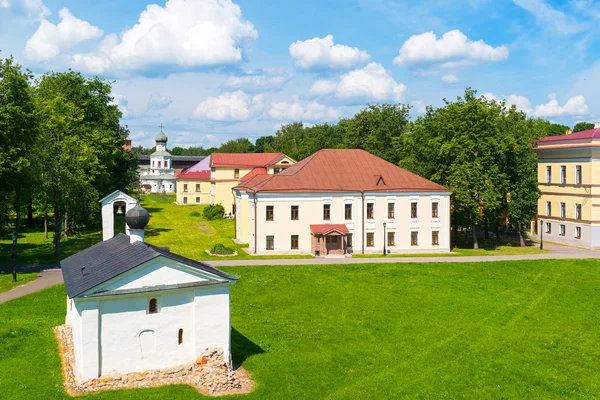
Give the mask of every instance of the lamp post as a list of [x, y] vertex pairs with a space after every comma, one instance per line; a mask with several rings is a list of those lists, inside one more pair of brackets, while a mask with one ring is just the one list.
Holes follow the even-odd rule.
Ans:
[[384, 236], [383, 234], [384, 239], [383, 248], [383, 256], [385, 256], [387, 255], [386, 250], [386, 222], [383, 222], [383, 230]]
[[540, 250], [543, 250], [543, 235], [544, 229], [543, 220], [540, 219]]
[[17, 244], [17, 240], [18, 236], [15, 232], [12, 237], [13, 244], [12, 247], [12, 259], [13, 263], [12, 280], [13, 283], [18, 281], [17, 280], [16, 266], [17, 250], [16, 248]]

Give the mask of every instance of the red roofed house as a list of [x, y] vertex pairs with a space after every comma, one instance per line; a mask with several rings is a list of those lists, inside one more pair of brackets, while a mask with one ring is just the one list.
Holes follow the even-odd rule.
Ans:
[[536, 151], [538, 158], [538, 185], [542, 194], [538, 202], [538, 215], [536, 221], [532, 223], [532, 233], [539, 235], [546, 239], [567, 244], [600, 249], [600, 122], [596, 122], [594, 129], [560, 136], [547, 137], [538, 141]]
[[448, 189], [390, 163], [363, 150], [351, 149], [324, 149], [293, 165], [276, 175], [255, 174], [234, 188], [236, 199], [236, 240], [248, 244], [254, 254], [293, 254], [310, 253], [318, 255], [357, 253], [380, 253], [384, 251], [395, 253], [450, 252], [450, 193]]
[[209, 156], [177, 175], [177, 204], [210, 204], [210, 176], [211, 172], [210, 168], [211, 156]]
[[257, 175], [271, 175], [276, 174], [293, 164], [296, 164], [294, 160], [282, 153], [213, 153], [211, 156], [210, 167], [211, 174], [210, 179], [210, 203], [223, 205], [226, 212], [235, 214], [235, 203], [232, 189], [239, 184]]

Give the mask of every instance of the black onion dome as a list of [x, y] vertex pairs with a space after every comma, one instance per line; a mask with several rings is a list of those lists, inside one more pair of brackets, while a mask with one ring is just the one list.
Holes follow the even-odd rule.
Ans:
[[158, 142], [167, 142], [168, 140], [167, 136], [164, 133], [161, 128], [161, 130], [157, 136], [155, 137], [155, 141]]
[[141, 207], [139, 200], [136, 205], [126, 213], [125, 220], [130, 229], [145, 229], [149, 221], [150, 216], [147, 210]]

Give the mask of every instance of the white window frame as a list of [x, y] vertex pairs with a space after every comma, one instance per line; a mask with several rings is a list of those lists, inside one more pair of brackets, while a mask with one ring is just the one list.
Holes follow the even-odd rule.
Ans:
[[566, 218], [566, 204], [565, 202], [561, 202], [560, 205], [560, 217], [562, 218]]
[[567, 176], [566, 165], [561, 165], [560, 170], [560, 183], [564, 185], [565, 183], [566, 185]]
[[551, 170], [551, 166], [546, 166], [546, 183], [552, 183]]
[[577, 185], [581, 185], [582, 183], [582, 166], [580, 165], [576, 165], [575, 168], [575, 184]]

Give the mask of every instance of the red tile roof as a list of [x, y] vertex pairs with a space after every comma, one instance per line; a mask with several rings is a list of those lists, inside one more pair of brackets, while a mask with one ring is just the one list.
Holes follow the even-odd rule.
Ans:
[[286, 156], [282, 153], [213, 153], [211, 165], [216, 167], [223, 166], [235, 166], [258, 167], [265, 167], [278, 161], [281, 157]]
[[312, 233], [314, 234], [325, 235], [332, 232], [332, 231], [336, 231], [344, 234], [349, 233], [349, 231], [345, 224], [311, 224], [310, 227]]
[[239, 185], [239, 189], [255, 192], [383, 192], [399, 191], [404, 192], [420, 191], [449, 192], [446, 188], [386, 161], [363, 150], [355, 149], [323, 149], [275, 175], [268, 175], [258, 181], [256, 177]]
[[247, 174], [243, 176], [240, 180], [240, 182], [244, 182], [257, 175], [264, 175], [268, 173], [267, 169], [263, 167], [255, 167]]
[[178, 175], [178, 179], [210, 179], [211, 175], [211, 171], [191, 171], [187, 170]]
[[538, 143], [542, 143], [556, 141], [574, 140], [583, 139], [600, 139], [600, 128], [597, 128], [589, 130], [574, 133], [567, 135], [552, 136], [546, 137], [538, 141]]

